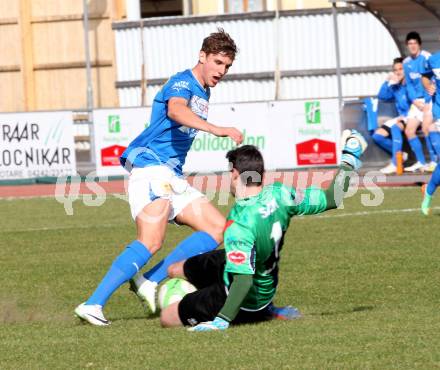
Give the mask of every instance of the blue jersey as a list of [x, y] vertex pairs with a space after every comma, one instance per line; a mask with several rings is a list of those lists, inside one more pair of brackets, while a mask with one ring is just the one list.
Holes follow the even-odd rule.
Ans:
[[123, 153], [120, 159], [122, 166], [130, 170], [133, 167], [144, 167], [163, 164], [168, 166], [174, 170], [178, 175], [182, 175], [182, 170], [187, 154], [198, 131], [181, 125], [168, 117], [168, 100], [174, 97], [178, 97], [186, 99], [191, 110], [202, 119], [206, 120], [208, 115], [208, 103], [210, 96], [210, 92], [209, 87], [205, 90], [195, 77], [190, 69], [180, 72], [176, 74], [169, 79], [155, 97], [153, 103], [150, 124], [145, 130], [130, 143], [128, 147]]
[[427, 62], [426, 68], [426, 72], [424, 75], [435, 80], [436, 88], [436, 92], [433, 98], [433, 108], [432, 108], [434, 119], [436, 120], [440, 119], [440, 95], [439, 97], [440, 91], [440, 52], [437, 52], [430, 57]]
[[408, 91], [408, 96], [411, 102], [417, 99], [424, 99], [426, 103], [431, 101], [431, 96], [427, 93], [422, 84], [421, 78], [422, 74], [426, 74], [426, 63], [431, 54], [429, 52], [422, 50], [419, 55], [415, 59], [410, 56], [405, 59], [403, 63], [403, 67]]
[[395, 102], [395, 106], [397, 111], [400, 116], [406, 117], [409, 111], [411, 104], [407, 94], [407, 89], [406, 85], [400, 83], [398, 84], [390, 84], [386, 80], [382, 85], [378, 94], [378, 99], [388, 102]]

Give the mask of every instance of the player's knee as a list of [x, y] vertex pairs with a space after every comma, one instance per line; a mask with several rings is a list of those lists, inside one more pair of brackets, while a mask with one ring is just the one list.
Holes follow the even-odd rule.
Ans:
[[211, 235], [217, 242], [219, 244], [223, 243], [223, 227], [219, 228], [217, 228]]
[[217, 227], [213, 227], [207, 233], [219, 244], [221, 244], [223, 241], [223, 227], [219, 228]]
[[182, 321], [181, 323], [178, 311], [178, 307], [179, 303], [177, 302], [172, 304], [163, 310], [161, 311], [160, 318], [160, 323], [162, 327], [167, 328], [173, 327], [182, 326]]
[[155, 254], [162, 246], [162, 241], [161, 239], [149, 238], [139, 238], [140, 242], [143, 243], [151, 254]]
[[162, 327], [167, 328], [172, 326], [168, 316], [166, 310], [163, 310], [160, 315], [160, 323]]
[[155, 254], [162, 246], [162, 241], [155, 241], [148, 245], [148, 248], [151, 254]]
[[384, 129], [382, 128], [377, 129], [374, 133], [375, 134], [377, 134], [382, 136], [387, 137], [389, 136], [388, 132]]
[[415, 136], [415, 130], [411, 129], [413, 128], [407, 127], [405, 130], [405, 135], [409, 138], [411, 138]]
[[225, 220], [223, 219], [221, 219], [212, 224], [210, 229], [208, 233], [209, 233], [212, 238], [215, 239], [220, 245], [223, 241], [223, 237], [225, 225]]
[[183, 277], [184, 276], [183, 271], [183, 267], [184, 261], [176, 263], [175, 263], [169, 266], [167, 270], [169, 278]]

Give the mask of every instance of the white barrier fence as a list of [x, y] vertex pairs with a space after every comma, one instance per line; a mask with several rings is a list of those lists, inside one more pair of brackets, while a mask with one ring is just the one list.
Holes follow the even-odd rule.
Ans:
[[[333, 166], [339, 163], [339, 145], [340, 127], [337, 99], [321, 99], [323, 100], [279, 101], [255, 103], [220, 104], [210, 105], [208, 121], [219, 125], [234, 126], [243, 131], [245, 144], [255, 144], [263, 153], [268, 170], [321, 166]], [[76, 174], [72, 112], [48, 112], [46, 113], [30, 113], [0, 114], [1, 135], [0, 160], [0, 179], [20, 179], [47, 176], [60, 176]], [[127, 175], [126, 171], [120, 166], [119, 157], [131, 141], [148, 126], [151, 111], [150, 107], [102, 109], [93, 111], [93, 135], [97, 176], [112, 176]], [[226, 152], [235, 146], [230, 138], [219, 138], [203, 132], [198, 132], [187, 158], [184, 171], [188, 173], [207, 173], [227, 170]]]

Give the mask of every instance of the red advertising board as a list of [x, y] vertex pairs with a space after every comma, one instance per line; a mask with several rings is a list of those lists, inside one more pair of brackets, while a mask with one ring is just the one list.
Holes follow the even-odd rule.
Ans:
[[120, 163], [119, 158], [123, 152], [126, 148], [126, 147], [118, 145], [114, 145], [109, 147], [103, 148], [101, 150], [101, 162], [102, 166], [120, 166]]
[[298, 165], [326, 165], [337, 164], [336, 143], [315, 138], [307, 141], [296, 144], [297, 160]]

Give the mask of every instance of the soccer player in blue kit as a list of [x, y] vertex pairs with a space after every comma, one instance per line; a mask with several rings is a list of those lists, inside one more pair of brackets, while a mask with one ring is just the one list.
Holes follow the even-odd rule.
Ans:
[[[407, 48], [410, 55], [405, 59], [403, 64], [408, 93], [408, 96], [412, 104], [408, 116], [405, 132], [412, 150], [416, 153], [417, 162], [413, 165], [404, 169], [405, 171], [412, 172], [419, 170], [424, 171], [433, 171], [436, 164], [436, 152], [440, 152], [440, 147], [433, 140], [431, 133], [433, 129], [432, 116], [432, 98], [426, 91], [422, 83], [422, 76], [425, 72], [426, 62], [431, 54], [426, 51], [421, 49], [422, 41], [420, 35], [416, 32], [412, 31], [407, 34], [406, 39]], [[430, 159], [429, 163], [426, 164], [421, 143], [416, 134], [416, 130], [420, 124], [422, 121], [422, 130], [424, 134], [429, 153]]]
[[[428, 93], [433, 94], [433, 106], [432, 110], [433, 112], [434, 124], [436, 131], [432, 131], [432, 135], [434, 135], [435, 139], [440, 141], [440, 133], [438, 130], [440, 127], [440, 98], [439, 94], [440, 88], [440, 52], [437, 52], [429, 58], [426, 64], [426, 72], [423, 77], [423, 84]], [[437, 165], [426, 187], [424, 187], [424, 198], [421, 206], [421, 210], [424, 215], [429, 215], [431, 212], [431, 202], [435, 191], [440, 184], [440, 166]], [[435, 79], [435, 83], [433, 86], [431, 79]]]
[[[243, 139], [242, 133], [234, 127], [219, 127], [207, 121], [210, 88], [215, 87], [228, 71], [235, 58], [237, 48], [232, 38], [221, 29], [203, 39], [198, 62], [193, 68], [177, 73], [169, 79], [155, 97], [153, 104], [150, 125], [136, 138], [130, 144], [121, 157], [121, 164], [130, 172], [128, 188], [128, 195], [131, 213], [137, 228], [137, 238], [129, 244], [115, 260], [101, 282], [88, 300], [77, 307], [74, 313], [81, 319], [93, 325], [104, 326], [111, 324], [103, 315], [102, 309], [115, 290], [124, 283], [130, 281], [138, 296], [149, 306], [151, 311], [155, 312], [155, 296], [157, 284], [167, 277], [167, 268], [174, 263], [192, 256], [213, 250], [223, 241], [223, 229], [226, 221], [224, 216], [212, 205], [202, 193], [190, 186], [182, 175], [182, 168], [194, 138], [199, 130], [221, 137], [229, 137], [239, 145]], [[165, 259], [155, 266], [143, 276], [139, 271], [162, 246], [168, 221], [189, 226], [196, 231], [176, 247]]]
[[383, 174], [389, 174], [396, 173], [398, 168], [397, 158], [400, 151], [403, 159], [402, 146], [403, 142], [402, 133], [408, 112], [410, 107], [410, 103], [407, 94], [407, 90], [403, 70], [403, 58], [395, 58], [393, 61], [393, 70], [382, 85], [378, 94], [378, 99], [387, 102], [394, 102], [398, 116], [387, 121], [379, 128], [375, 132], [372, 137], [376, 144], [377, 144], [386, 151], [392, 154], [392, 160], [390, 164], [380, 170]]

